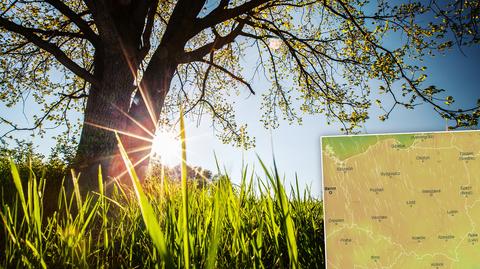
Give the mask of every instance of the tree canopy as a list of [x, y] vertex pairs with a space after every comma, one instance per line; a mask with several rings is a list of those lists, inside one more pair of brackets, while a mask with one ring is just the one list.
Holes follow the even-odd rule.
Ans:
[[[453, 128], [478, 125], [480, 100], [475, 107], [460, 109], [453, 107], [454, 98], [444, 93], [440, 85], [427, 85], [426, 80], [428, 72], [422, 64], [423, 59], [449, 50], [478, 45], [480, 38], [478, 26], [480, 19], [480, 2], [466, 0], [400, 2], [394, 5], [389, 1], [339, 0], [234, 0], [203, 1], [195, 0], [7, 0], [0, 2], [0, 101], [7, 107], [34, 102], [44, 107], [36, 115], [31, 126], [21, 126], [0, 114], [0, 120], [6, 131], [2, 135], [2, 140], [21, 130], [34, 130], [41, 134], [48, 128], [64, 126], [69, 134], [79, 130], [84, 122], [72, 122], [68, 112], [76, 110], [83, 113], [92, 94], [92, 88], [106, 83], [103, 75], [123, 64], [112, 51], [121, 50], [131, 71], [131, 81], [117, 82], [132, 85], [127, 90], [128, 102], [122, 109], [128, 116], [134, 104], [144, 101], [155, 126], [160, 119], [166, 120], [182, 104], [189, 115], [211, 114], [221, 140], [244, 146], [253, 145], [253, 139], [246, 134], [246, 124], [236, 123], [233, 107], [227, 96], [246, 90], [252, 94], [259, 93], [263, 99], [262, 122], [269, 128], [275, 128], [282, 119], [292, 122], [300, 122], [303, 114], [324, 114], [328, 120], [341, 122], [343, 132], [355, 132], [369, 117], [372, 107], [377, 106], [385, 112], [379, 120], [386, 120], [397, 106], [411, 109], [425, 102], [450, 122]], [[171, 69], [171, 75], [166, 75], [165, 100], [155, 95], [159, 87], [147, 82], [155, 80]], [[264, 77], [271, 83], [269, 89], [255, 89], [251, 82]], [[385, 96], [381, 100], [371, 97], [377, 92]], [[108, 58], [111, 53], [111, 62], [97, 60]], [[159, 68], [169, 62], [168, 68]]]

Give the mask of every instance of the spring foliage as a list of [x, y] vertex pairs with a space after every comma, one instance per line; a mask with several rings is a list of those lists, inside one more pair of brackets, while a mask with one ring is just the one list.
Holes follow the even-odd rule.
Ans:
[[[108, 81], [99, 82], [95, 72], [102, 73], [100, 62], [105, 66], [112, 63], [100, 61], [105, 54], [121, 47], [126, 51], [133, 69], [131, 85], [151, 85], [151, 81], [143, 81], [159, 76], [157, 67], [166, 62], [175, 69], [169, 89], [146, 89], [156, 103], [155, 91], [168, 92], [164, 107], [154, 107], [154, 111], [162, 111], [165, 121], [178, 108], [179, 96], [188, 114], [211, 114], [222, 141], [244, 146], [254, 145], [254, 139], [248, 136], [246, 123], [237, 123], [231, 96], [240, 94], [243, 89], [252, 94], [259, 90], [263, 100], [263, 110], [259, 117], [267, 128], [276, 128], [283, 119], [292, 123], [301, 123], [303, 114], [323, 114], [329, 122], [339, 121], [344, 132], [354, 132], [369, 118], [372, 108], [377, 105], [384, 112], [378, 119], [387, 120], [395, 107], [411, 109], [421, 103], [429, 104], [454, 127], [476, 126], [480, 115], [478, 103], [466, 108], [455, 107], [453, 97], [444, 92], [440, 85], [430, 85], [422, 61], [428, 57], [444, 53], [453, 47], [460, 49], [479, 45], [479, 2], [459, 0], [439, 1], [373, 1], [358, 0], [296, 1], [261, 0], [222, 1], [104, 1], [78, 0], [65, 2], [58, 0], [26, 1], [9, 0], [0, 2], [0, 101], [7, 107], [36, 103], [43, 107], [34, 117], [31, 126], [23, 126], [2, 115], [0, 122], [7, 129], [4, 138], [19, 130], [35, 130], [43, 133], [46, 127], [64, 126], [67, 133], [74, 132], [83, 123], [72, 121], [71, 111], [84, 111], [92, 86], [97, 84], [108, 85]], [[266, 78], [270, 85], [264, 89], [256, 89], [251, 81]], [[128, 99], [137, 89], [132, 86], [126, 95]], [[375, 92], [381, 94], [381, 99], [372, 98]]]

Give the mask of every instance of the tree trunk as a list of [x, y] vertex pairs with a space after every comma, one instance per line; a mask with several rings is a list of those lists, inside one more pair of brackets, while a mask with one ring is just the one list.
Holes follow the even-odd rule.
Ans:
[[[146, 138], [153, 139], [156, 131], [157, 125], [164, 103], [166, 95], [167, 95], [176, 66], [166, 61], [157, 65], [153, 60], [149, 66], [156, 66], [153, 68], [147, 68], [141, 86], [136, 92], [129, 110], [129, 115], [136, 121], [129, 120], [127, 124], [127, 131], [132, 134]], [[136, 171], [140, 179], [144, 179], [148, 169], [150, 161], [150, 155], [152, 148], [152, 141], [148, 141], [134, 137], [126, 137], [125, 141], [125, 145], [129, 153], [130, 159], [136, 168]]]
[[[114, 130], [118, 131], [131, 161], [135, 165], [139, 177], [143, 179], [149, 163], [151, 148], [159, 116], [174, 73], [176, 68], [175, 53], [182, 52], [187, 39], [174, 39], [170, 33], [168, 40], [163, 37], [162, 42], [152, 57], [143, 75], [142, 81], [132, 100], [135, 89], [134, 83], [135, 77], [138, 73], [139, 64], [143, 61], [150, 47], [151, 23], [159, 1], [92, 1], [91, 6], [101, 42], [95, 49], [94, 70], [94, 75], [100, 84], [90, 89], [85, 115], [83, 128], [77, 153], [75, 166], [82, 174], [81, 183], [83, 190], [96, 190], [98, 166], [101, 165], [105, 182], [109, 181], [109, 177], [116, 177], [125, 183], [130, 182], [126, 169], [119, 153]], [[164, 46], [166, 42], [170, 46]]]
[[134, 89], [132, 73], [121, 51], [110, 50], [102, 57], [96, 57], [95, 62], [95, 75], [101, 82], [98, 87], [92, 87], [89, 92], [86, 109], [84, 115], [84, 122], [76, 157], [74, 167], [77, 171], [77, 173], [81, 173], [80, 184], [83, 190], [98, 190], [98, 168], [101, 164], [105, 182], [109, 176], [115, 176], [124, 171], [124, 167], [121, 161], [117, 147], [117, 141], [115, 135], [114, 130], [125, 131], [127, 124], [127, 118], [122, 112], [128, 111], [132, 92]]
[[123, 161], [120, 156], [114, 131], [118, 131], [131, 162], [135, 165], [136, 171], [140, 179], [144, 179], [149, 165], [151, 149], [158, 118], [161, 112], [176, 66], [168, 61], [152, 60], [144, 75], [141, 86], [137, 89], [132, 100], [135, 89], [133, 83], [134, 79], [131, 68], [122, 56], [111, 53], [98, 67], [98, 74], [102, 82], [100, 88], [93, 87], [90, 91], [86, 108], [83, 128], [77, 152], [75, 168], [82, 173], [80, 185], [84, 191], [97, 190], [98, 182], [98, 165], [102, 167], [104, 181], [109, 187], [112, 177], [117, 177], [123, 184], [130, 185], [130, 180]]

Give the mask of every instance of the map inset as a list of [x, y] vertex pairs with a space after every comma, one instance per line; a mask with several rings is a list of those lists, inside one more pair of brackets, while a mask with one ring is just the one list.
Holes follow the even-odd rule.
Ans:
[[327, 269], [377, 268], [480, 269], [480, 131], [464, 131], [457, 132], [423, 133], [385, 135], [322, 137], [322, 154], [324, 193], [325, 227]]

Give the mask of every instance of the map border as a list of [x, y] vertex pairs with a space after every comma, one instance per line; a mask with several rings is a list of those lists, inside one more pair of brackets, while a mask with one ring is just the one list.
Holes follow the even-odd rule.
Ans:
[[[436, 134], [455, 133], [476, 132], [480, 132], [480, 129], [475, 129], [473, 130], [469, 130], [433, 131], [424, 131], [408, 132], [386, 133], [380, 133], [358, 134], [332, 135], [320, 136], [320, 156], [321, 172], [322, 180], [321, 178], [322, 188], [321, 192], [322, 196], [322, 200], [324, 203], [325, 191], [325, 180], [324, 176], [323, 155], [323, 139], [326, 138], [344, 137], [367, 136], [373, 136], [392, 135], [425, 134]], [[323, 245], [324, 243], [325, 257], [325, 268], [328, 269], [328, 263], [327, 234], [325, 222], [323, 224], [324, 240]], [[324, 221], [326, 216], [325, 211], [325, 204], [322, 205], [322, 210]]]

